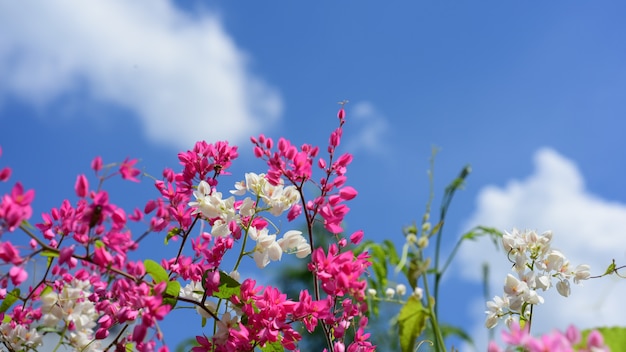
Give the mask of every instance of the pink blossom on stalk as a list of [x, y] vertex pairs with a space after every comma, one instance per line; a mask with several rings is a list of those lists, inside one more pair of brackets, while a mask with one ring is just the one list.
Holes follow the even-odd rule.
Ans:
[[85, 175], [81, 174], [77, 178], [75, 185], [75, 191], [77, 195], [77, 196], [82, 198], [86, 197], [88, 192], [89, 186], [88, 181]]
[[134, 165], [139, 161], [136, 159], [129, 160], [129, 158], [126, 158], [122, 163], [120, 166], [119, 171], [123, 179], [129, 180], [135, 182], [139, 182], [139, 181], [136, 177], [142, 172], [138, 169], [134, 168]]
[[102, 169], [103, 163], [102, 158], [99, 156], [98, 156], [94, 158], [91, 163], [91, 167], [96, 173], [100, 171]]

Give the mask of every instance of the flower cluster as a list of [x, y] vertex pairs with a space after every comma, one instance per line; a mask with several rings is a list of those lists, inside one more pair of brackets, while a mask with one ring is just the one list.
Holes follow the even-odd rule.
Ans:
[[506, 317], [509, 325], [516, 314], [521, 321], [528, 321], [531, 317], [531, 306], [544, 303], [544, 298], [539, 295], [538, 290], [546, 291], [551, 288], [555, 278], [557, 291], [563, 296], [567, 297], [570, 293], [570, 280], [577, 284], [590, 277], [589, 265], [579, 265], [574, 268], [560, 251], [551, 248], [552, 232], [546, 232], [538, 235], [535, 231], [519, 231], [515, 229], [510, 233], [505, 233], [502, 238], [502, 245], [509, 259], [513, 264], [514, 275], [508, 274], [505, 280], [503, 296], [495, 296], [492, 301], [487, 302], [487, 309], [486, 327], [491, 328], [495, 326], [500, 318]]
[[510, 331], [502, 331], [502, 340], [508, 345], [508, 349], [501, 349], [493, 340], [489, 345], [488, 352], [518, 351], [521, 349], [528, 352], [560, 351], [599, 352], [607, 352], [611, 350], [605, 344], [602, 335], [596, 330], [590, 332], [586, 341], [582, 341], [581, 333], [576, 327], [571, 326], [564, 332], [556, 330], [550, 333], [537, 338], [531, 336], [526, 328], [522, 328], [514, 321], [510, 327]]
[[[238, 148], [225, 142], [197, 142], [192, 150], [177, 154], [183, 170], [165, 169], [155, 184], [160, 196], [129, 212], [114, 204], [112, 195], [102, 188], [104, 182], [114, 176], [140, 183], [142, 172], [136, 168], [137, 160], [128, 158], [120, 164], [104, 164], [101, 158], [95, 158], [91, 166], [98, 180], [95, 189], [84, 174], [77, 177], [74, 190], [77, 200], [64, 199], [58, 207], [42, 214], [41, 222], [32, 226], [26, 223], [32, 215], [33, 190], [26, 191], [19, 182], [0, 200], [0, 236], [10, 236], [20, 229], [29, 241], [27, 246], [12, 239], [0, 243], [0, 297], [3, 301], [0, 317], [0, 343], [10, 351], [34, 350], [41, 345], [42, 334], [53, 333], [60, 335], [59, 344], [83, 351], [128, 350], [169, 352], [157, 323], [179, 306], [190, 305], [201, 315], [202, 321], [211, 320], [214, 328], [196, 337], [198, 344], [193, 351], [248, 351], [258, 347], [295, 350], [302, 336], [294, 323], [301, 323], [309, 333], [321, 326], [330, 351], [371, 351], [375, 347], [368, 341], [364, 277], [369, 264], [367, 252], [356, 256], [348, 247], [348, 241], [357, 244], [364, 234], [358, 230], [347, 238], [342, 235], [341, 223], [349, 210], [346, 203], [358, 194], [346, 184], [347, 167], [352, 159], [350, 153], [335, 157], [335, 150], [340, 143], [345, 116], [343, 108], [338, 112], [339, 126], [331, 135], [327, 159], [317, 157], [320, 148], [311, 145], [293, 146], [288, 140], [280, 138], [275, 152], [273, 140], [262, 135], [252, 139], [256, 156], [267, 161], [267, 173], [246, 173], [243, 181], [236, 182], [231, 194], [219, 192], [218, 177], [229, 174], [228, 169], [238, 156]], [[272, 261], [280, 260], [285, 253], [309, 261], [314, 292], [303, 290], [297, 301], [289, 299], [278, 288], [258, 285], [255, 280], [240, 277], [238, 269], [243, 259], [250, 256], [261, 270]], [[164, 231], [166, 244], [176, 243], [173, 253], [157, 262], [153, 260], [133, 261], [131, 254], [148, 238]], [[326, 248], [314, 247], [313, 223], [322, 221], [336, 241]], [[307, 232], [293, 230], [281, 231], [270, 218], [284, 216], [291, 222], [304, 215]], [[45, 270], [30, 272], [28, 265], [43, 257]], [[0, 181], [7, 181], [12, 173], [8, 167], [0, 170]], [[234, 254], [235, 266], [227, 269], [223, 258]], [[304, 198], [311, 185], [317, 188], [311, 200]], [[136, 227], [146, 227], [139, 237], [132, 233]], [[312, 180], [316, 170], [322, 174], [317, 183]], [[25, 288], [29, 275], [33, 283]]]

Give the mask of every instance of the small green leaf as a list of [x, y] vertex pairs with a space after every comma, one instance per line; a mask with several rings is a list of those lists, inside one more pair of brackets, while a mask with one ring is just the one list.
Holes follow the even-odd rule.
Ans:
[[8, 293], [7, 293], [5, 298], [0, 306], [0, 312], [4, 313], [5, 312], [18, 300], [20, 295], [20, 291], [19, 288], [15, 288], [15, 289]]
[[206, 317], [202, 317], [201, 326], [203, 329], [206, 325], [207, 321]]
[[42, 297], [53, 291], [52, 287], [50, 286], [46, 286], [42, 291], [40, 294], [40, 297]]
[[428, 317], [428, 311], [423, 306], [420, 300], [416, 296], [411, 296], [401, 310], [398, 317], [399, 333], [400, 344], [402, 352], [414, 352], [416, 340], [425, 329], [426, 320]]
[[236, 296], [240, 294], [240, 283], [231, 277], [226, 273], [220, 270], [220, 284], [218, 290], [214, 295], [215, 297], [225, 299], [230, 299], [234, 295]]
[[181, 284], [177, 281], [169, 281], [167, 284], [166, 289], [164, 293], [164, 303], [168, 304], [173, 308], [175, 307], [177, 303], [177, 299], [178, 295], [180, 292]]
[[161, 265], [154, 261], [147, 258], [144, 262], [144, 266], [147, 272], [153, 279], [156, 284], [160, 283], [168, 280], [168, 276], [166, 271]]
[[125, 346], [125, 348], [126, 352], [133, 352], [134, 350], [134, 343], [127, 343]]
[[616, 267], [615, 260], [612, 261], [612, 262], [607, 268], [605, 272], [602, 276], [610, 275], [611, 274], [615, 272]]
[[95, 243], [95, 247], [97, 248], [101, 248], [106, 247], [106, 246], [103, 241], [99, 240], [96, 240]]
[[54, 251], [46, 250], [42, 250], [44, 251], [40, 252], [40, 255], [46, 257], [59, 257], [59, 253]]
[[181, 233], [181, 229], [177, 227], [175, 227], [169, 231], [165, 239], [164, 240], [164, 244], [167, 245], [170, 239], [174, 237], [179, 235]]
[[273, 341], [275, 342], [270, 342], [265, 344], [265, 346], [261, 347], [261, 351], [266, 352], [283, 352], [284, 350], [284, 348], [280, 341]]

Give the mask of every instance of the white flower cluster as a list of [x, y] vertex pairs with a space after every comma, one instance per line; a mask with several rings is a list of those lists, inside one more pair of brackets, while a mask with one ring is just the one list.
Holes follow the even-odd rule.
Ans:
[[[222, 193], [212, 189], [206, 181], [202, 180], [193, 194], [196, 200], [189, 202], [189, 206], [196, 208], [192, 214], [202, 213], [208, 219], [213, 219], [212, 235], [222, 237], [230, 234], [229, 223], [234, 220], [238, 221], [240, 216], [249, 217], [253, 215], [259, 210], [255, 201], [248, 197], [244, 199], [238, 208], [238, 213], [235, 207], [235, 196], [224, 199]], [[267, 206], [266, 210], [274, 216], [280, 216], [300, 201], [300, 196], [295, 186], [272, 185], [268, 182], [264, 174], [245, 173], [245, 181], [235, 183], [235, 190], [230, 190], [231, 194], [242, 196], [248, 191], [264, 202]]]
[[511, 321], [513, 315], [519, 315], [521, 319], [528, 320], [531, 306], [543, 303], [544, 299], [537, 292], [538, 288], [545, 291], [552, 287], [552, 280], [557, 279], [556, 288], [560, 295], [567, 297], [570, 293], [570, 278], [577, 284], [590, 277], [590, 266], [582, 265], [572, 268], [569, 262], [561, 252], [551, 248], [552, 232], [546, 232], [538, 235], [535, 231], [526, 231], [522, 232], [515, 229], [511, 233], [505, 232], [502, 239], [502, 243], [509, 259], [513, 264], [513, 270], [516, 275], [508, 274], [505, 280], [503, 297], [495, 296], [492, 301], [487, 302], [487, 315], [485, 326], [490, 329], [495, 326], [500, 318], [507, 316], [507, 322]]
[[29, 350], [42, 345], [42, 335], [38, 333], [35, 328], [28, 330], [23, 324], [13, 324], [10, 322], [5, 322], [0, 325], [0, 341], [3, 343], [8, 345], [12, 350], [16, 351]]
[[[213, 219], [212, 236], [225, 236], [230, 234], [229, 224], [232, 220], [239, 222], [242, 217], [251, 217], [261, 211], [266, 211], [275, 216], [280, 216], [300, 201], [300, 194], [295, 186], [273, 185], [268, 182], [264, 174], [246, 173], [245, 180], [235, 184], [235, 190], [230, 191], [233, 195], [241, 196], [249, 192], [255, 196], [256, 200], [246, 197], [235, 210], [235, 196], [223, 199], [222, 193], [212, 189], [207, 182], [201, 181], [194, 193], [195, 201], [190, 202], [189, 206], [196, 208], [192, 214], [202, 213], [208, 219]], [[310, 246], [300, 231], [287, 231], [280, 240], [276, 240], [277, 234], [270, 234], [267, 228], [258, 230], [254, 227], [249, 227], [248, 236], [257, 243], [253, 251], [253, 257], [258, 267], [263, 268], [269, 264], [270, 260], [277, 261], [281, 259], [283, 253], [294, 254], [299, 258], [304, 258], [311, 253]], [[262, 201], [266, 207], [259, 208], [257, 201]]]
[[61, 321], [67, 330], [66, 335], [69, 339], [68, 343], [73, 347], [82, 351], [101, 351], [99, 344], [94, 341], [94, 337], [93, 328], [96, 327], [96, 322], [99, 317], [94, 304], [88, 298], [92, 293], [90, 289], [91, 285], [89, 281], [74, 279], [70, 283], [66, 283], [60, 293], [49, 292], [41, 296], [42, 305], [42, 324], [46, 327], [55, 329]]

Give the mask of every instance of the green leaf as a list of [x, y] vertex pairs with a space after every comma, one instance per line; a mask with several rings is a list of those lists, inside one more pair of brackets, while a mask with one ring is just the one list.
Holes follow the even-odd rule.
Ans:
[[265, 344], [265, 346], [261, 347], [261, 351], [266, 352], [282, 352], [284, 351], [284, 347], [283, 346], [279, 341], [274, 341], [276, 342], [270, 342]]
[[609, 347], [611, 351], [619, 351], [623, 349], [626, 344], [626, 327], [600, 327], [602, 328], [590, 329], [582, 331], [582, 340], [581, 344], [586, 345], [588, 336], [592, 330], [598, 330], [602, 334], [605, 344], [605, 345]]
[[125, 346], [125, 348], [126, 352], [133, 352], [134, 350], [134, 343], [127, 343]]
[[607, 268], [605, 272], [602, 276], [610, 275], [611, 274], [615, 272], [616, 267], [615, 260], [612, 261], [612, 262]]
[[423, 306], [420, 300], [416, 296], [411, 296], [401, 310], [398, 317], [399, 333], [400, 344], [402, 352], [414, 352], [416, 340], [421, 334], [425, 328], [426, 321], [428, 317], [428, 311]]
[[42, 291], [40, 294], [40, 297], [44, 296], [53, 291], [52, 287], [50, 286], [46, 286]]
[[5, 298], [0, 306], [0, 312], [4, 313], [5, 312], [18, 300], [20, 295], [20, 291], [19, 288], [15, 288], [15, 289], [8, 293], [7, 293]]
[[450, 325], [444, 324], [440, 324], [440, 328], [443, 336], [444, 338], [445, 339], [451, 336], [456, 336], [460, 338], [472, 346], [474, 346], [473, 340], [472, 339], [470, 335], [468, 334], [462, 329], [458, 327]]
[[215, 297], [225, 299], [230, 299], [234, 295], [240, 295], [240, 288], [241, 284], [231, 277], [226, 273], [220, 270], [220, 284], [218, 290], [214, 295]]
[[168, 280], [168, 276], [166, 271], [161, 265], [154, 261], [147, 258], [144, 262], [144, 266], [147, 272], [153, 279], [156, 284], [160, 283]]
[[170, 239], [174, 237], [179, 235], [181, 233], [181, 229], [177, 227], [175, 227], [169, 231], [165, 239], [164, 240], [164, 244], [167, 245]]
[[384, 242], [383, 240], [383, 246], [384, 244], [386, 250], [386, 254], [390, 264], [394, 266], [396, 266], [400, 261], [397, 251], [393, 242], [389, 240], [385, 240]]
[[164, 293], [164, 303], [168, 304], [173, 308], [176, 306], [178, 294], [180, 293], [181, 284], [177, 281], [168, 281], [166, 289]]
[[96, 240], [95, 243], [95, 248], [101, 248], [106, 247], [106, 246], [104, 242], [100, 240]]
[[42, 250], [44, 251], [40, 252], [40, 255], [46, 257], [59, 257], [59, 253], [54, 251], [46, 250]]

